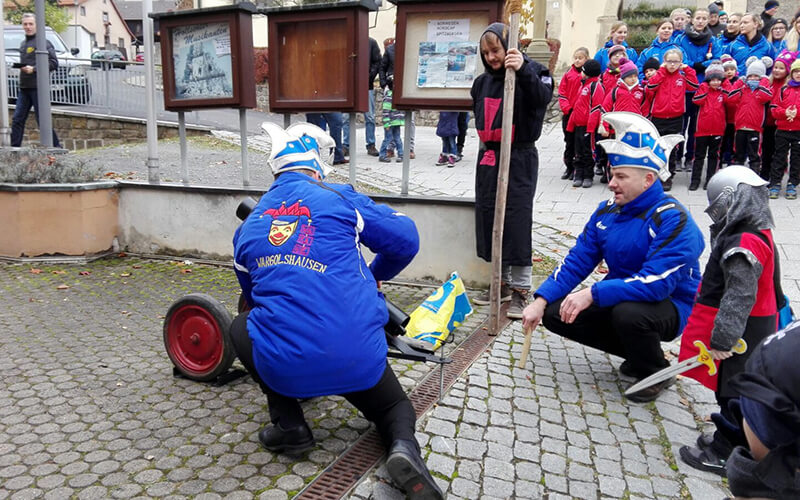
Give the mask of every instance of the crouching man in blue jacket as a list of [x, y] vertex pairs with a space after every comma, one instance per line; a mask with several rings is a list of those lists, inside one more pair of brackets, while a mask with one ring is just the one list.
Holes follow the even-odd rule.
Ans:
[[[577, 342], [625, 358], [619, 371], [630, 378], [642, 379], [668, 366], [659, 342], [672, 340], [681, 333], [689, 315], [701, 275], [698, 260], [704, 246], [702, 234], [688, 211], [675, 199], [664, 193], [659, 175], [669, 175], [666, 169], [668, 154], [681, 138], [673, 135], [661, 137], [648, 119], [634, 113], [608, 113], [601, 118], [615, 127], [617, 139], [598, 142], [606, 149], [612, 169], [612, 178], [608, 185], [614, 196], [601, 204], [593, 214], [569, 254], [534, 294], [535, 299], [523, 312], [524, 327], [535, 328], [541, 320], [548, 330]], [[667, 381], [628, 396], [632, 401], [643, 402], [655, 399], [673, 381]], [[572, 291], [590, 275], [603, 259], [609, 270], [604, 279], [578, 291]]]
[[[276, 180], [236, 232], [233, 241], [236, 274], [251, 310], [235, 318], [230, 333], [239, 359], [267, 397], [272, 424], [259, 431], [259, 441], [269, 451], [298, 453], [314, 446], [314, 439], [297, 399], [340, 394], [374, 423], [389, 453], [387, 468], [393, 479], [412, 498], [439, 499], [443, 496], [423, 462], [415, 435], [415, 411], [387, 361], [387, 345], [383, 329], [389, 317], [378, 284], [395, 276], [413, 260], [420, 244], [413, 220], [356, 192], [350, 185], [325, 184], [321, 181], [330, 169], [325, 160], [335, 143], [324, 131], [310, 124], [296, 124], [285, 131], [276, 125], [266, 124], [262, 126], [271, 136], [272, 150], [269, 163]], [[361, 243], [376, 254], [368, 265], [360, 251]]]

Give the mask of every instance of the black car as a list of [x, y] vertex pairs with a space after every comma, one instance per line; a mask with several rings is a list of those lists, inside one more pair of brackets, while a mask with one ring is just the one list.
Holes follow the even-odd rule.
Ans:
[[103, 49], [94, 52], [91, 56], [91, 66], [94, 68], [111, 69], [116, 68], [121, 69], [125, 69], [127, 65], [126, 58], [119, 50]]

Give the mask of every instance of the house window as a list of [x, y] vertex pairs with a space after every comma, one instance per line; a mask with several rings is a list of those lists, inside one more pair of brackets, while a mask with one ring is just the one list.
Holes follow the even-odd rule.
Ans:
[[82, 16], [86, 16], [86, 10], [84, 6], [80, 6], [80, 15]]
[[94, 33], [90, 33], [90, 41], [92, 48], [97, 47], [97, 43], [95, 34]]
[[109, 21], [109, 17], [107, 12], [103, 12], [102, 15], [102, 20], [104, 23], [108, 23]]
[[118, 49], [124, 51], [125, 45], [125, 40], [122, 38], [118, 38]]

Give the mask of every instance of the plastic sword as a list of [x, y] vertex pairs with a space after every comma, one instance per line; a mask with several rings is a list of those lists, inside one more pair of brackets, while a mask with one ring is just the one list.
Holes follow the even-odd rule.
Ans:
[[[717, 372], [717, 367], [707, 347], [700, 340], [696, 340], [692, 343], [700, 350], [698, 355], [687, 359], [669, 367], [663, 369], [649, 376], [628, 388], [624, 394], [628, 396], [675, 376], [700, 366], [704, 365], [708, 367], [708, 376], [714, 376]], [[743, 354], [747, 349], [747, 344], [743, 339], [739, 339], [736, 344], [731, 350], [736, 354]]]

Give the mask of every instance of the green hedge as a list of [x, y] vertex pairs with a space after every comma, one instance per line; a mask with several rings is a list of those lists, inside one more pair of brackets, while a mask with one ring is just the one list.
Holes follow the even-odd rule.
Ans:
[[661, 19], [668, 18], [673, 9], [685, 6], [678, 5], [663, 7], [656, 7], [649, 3], [643, 2], [635, 7], [622, 10], [622, 19], [628, 25], [629, 31], [628, 36], [626, 40], [629, 45], [637, 49], [649, 46], [656, 34], [656, 25]]

